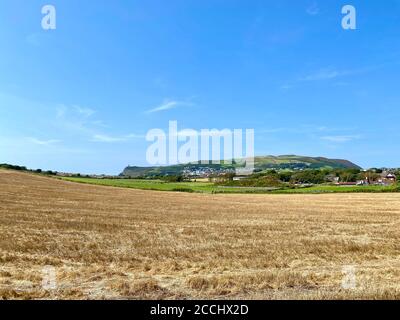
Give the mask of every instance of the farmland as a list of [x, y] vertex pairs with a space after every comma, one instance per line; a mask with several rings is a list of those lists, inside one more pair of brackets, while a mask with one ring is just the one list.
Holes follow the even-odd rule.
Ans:
[[158, 180], [123, 179], [99, 179], [75, 177], [64, 177], [63, 180], [68, 181], [87, 184], [91, 184], [114, 187], [130, 188], [144, 190], [166, 191], [185, 192], [208, 193], [238, 193], [266, 192], [272, 188], [251, 188], [253, 187], [243, 188], [217, 186], [209, 182], [181, 182], [177, 183]]
[[[396, 193], [268, 194], [263, 195], [188, 193], [179, 193], [109, 187], [65, 181], [31, 174], [0, 170], [0, 299], [190, 299], [194, 298], [263, 299], [400, 299], [400, 195]], [[43, 289], [42, 274], [45, 266], [54, 268], [56, 276], [56, 288]], [[343, 287], [344, 270], [354, 270], [354, 287]]]
[[130, 188], [144, 190], [169, 191], [207, 193], [284, 193], [293, 194], [297, 193], [301, 194], [342, 193], [353, 193], [364, 192], [368, 193], [375, 192], [397, 192], [398, 190], [396, 186], [346, 186], [324, 185], [302, 188], [290, 189], [292, 188], [283, 188], [283, 189], [267, 187], [240, 187], [215, 185], [214, 183], [206, 182], [186, 182], [174, 183], [157, 180], [123, 179], [101, 179], [77, 177], [64, 177], [63, 180], [68, 181], [89, 184], [117, 187]]

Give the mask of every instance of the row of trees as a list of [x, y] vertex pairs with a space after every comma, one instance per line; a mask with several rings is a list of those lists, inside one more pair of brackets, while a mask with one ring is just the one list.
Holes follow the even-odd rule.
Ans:
[[[295, 171], [282, 171], [278, 172], [274, 170], [255, 174], [239, 181], [234, 181], [233, 176], [229, 175], [220, 178], [217, 182], [219, 184], [231, 185], [250, 186], [278, 187], [287, 184], [317, 184], [330, 183], [338, 181], [347, 183], [350, 182], [356, 182], [362, 180], [367, 180], [371, 182], [378, 180], [381, 176], [382, 170], [378, 169], [372, 169], [367, 171], [363, 171], [356, 169], [307, 169], [309, 170]], [[400, 176], [400, 171], [395, 171], [395, 176]]]
[[53, 171], [47, 170], [49, 171], [44, 171], [40, 169], [32, 170], [24, 166], [20, 166], [7, 164], [0, 164], [0, 168], [11, 170], [22, 171], [26, 172], [41, 173], [49, 175], [55, 175], [58, 173]]
[[0, 164], [0, 168], [12, 170], [21, 171], [28, 171], [28, 169], [24, 166], [19, 166], [7, 164]]

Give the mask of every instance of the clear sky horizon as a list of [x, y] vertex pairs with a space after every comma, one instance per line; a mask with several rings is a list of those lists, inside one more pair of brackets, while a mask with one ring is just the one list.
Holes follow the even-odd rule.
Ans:
[[[103, 1], [51, 0], [45, 1], [0, 0], [0, 39], [2, 46], [0, 53], [0, 162], [58, 171], [117, 174], [127, 165], [146, 165], [146, 149], [150, 144], [143, 138], [151, 128], [167, 129], [169, 120], [177, 120], [180, 129], [255, 129], [255, 155], [293, 154], [347, 159], [363, 167], [400, 167], [399, 134], [398, 126], [400, 115], [400, 0], [360, 1], [317, 0], [247, 1], [237, 0]], [[57, 30], [43, 30], [41, 9], [44, 4], [53, 4], [57, 11]], [[342, 17], [341, 8], [349, 3], [357, 9], [357, 30], [343, 30], [341, 23]]]

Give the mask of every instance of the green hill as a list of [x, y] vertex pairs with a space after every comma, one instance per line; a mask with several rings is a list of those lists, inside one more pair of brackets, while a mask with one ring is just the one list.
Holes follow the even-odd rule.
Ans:
[[[284, 155], [282, 156], [263, 156], [255, 158], [255, 170], [259, 171], [275, 169], [276, 170], [293, 170], [314, 169], [330, 168], [337, 169], [344, 169], [348, 168], [361, 169], [359, 166], [347, 160], [339, 159], [330, 159], [322, 157], [312, 157], [292, 155]], [[221, 172], [225, 172], [234, 169], [239, 166], [234, 163], [229, 165], [224, 163], [218, 164], [203, 164], [196, 163], [159, 167], [141, 167], [127, 166], [121, 174], [121, 176], [131, 177], [152, 176], [179, 175], [190, 172], [197, 172], [208, 173], [212, 172], [216, 173]]]
[[289, 169], [296, 170], [310, 168], [310, 169], [333, 168], [343, 168], [343, 169], [347, 168], [362, 169], [359, 166], [347, 160], [339, 159], [330, 159], [322, 157], [312, 157], [292, 155], [285, 155], [281, 156], [274, 156], [256, 157], [255, 161], [255, 165], [256, 169]]

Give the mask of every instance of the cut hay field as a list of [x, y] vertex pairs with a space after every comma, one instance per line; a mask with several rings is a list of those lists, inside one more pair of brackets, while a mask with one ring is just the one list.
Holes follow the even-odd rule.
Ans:
[[[400, 299], [400, 194], [388, 193], [327, 194], [323, 195], [292, 194], [270, 195], [178, 193], [139, 190], [82, 184], [11, 171], [0, 170], [0, 299], [214, 299]], [[42, 285], [43, 271], [54, 267], [56, 286], [45, 290]], [[355, 284], [354, 288], [342, 287], [344, 279], [346, 284]], [[343, 270], [352, 270], [346, 277]]]

